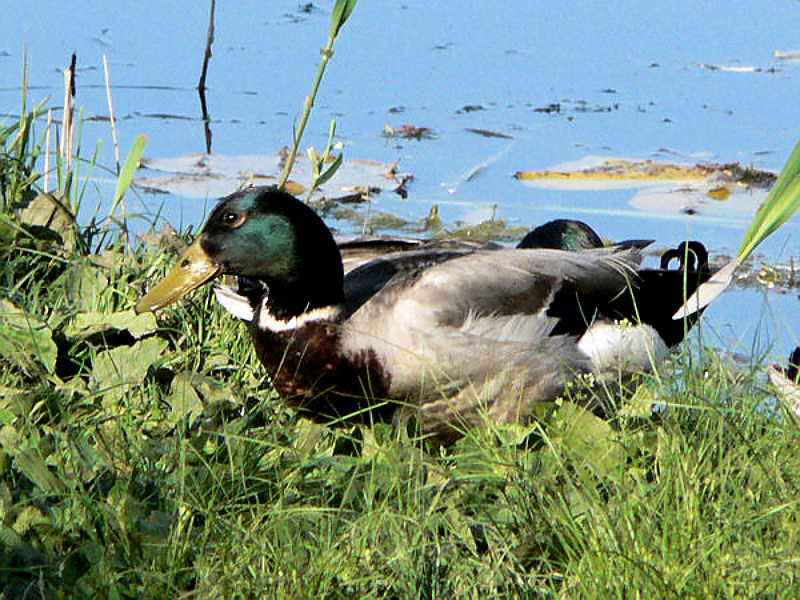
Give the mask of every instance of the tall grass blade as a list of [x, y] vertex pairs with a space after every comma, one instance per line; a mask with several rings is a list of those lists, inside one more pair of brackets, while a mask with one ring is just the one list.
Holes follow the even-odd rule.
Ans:
[[747, 232], [737, 255], [738, 261], [743, 262], [762, 241], [787, 221], [800, 207], [800, 142], [798, 142], [764, 203]]
[[112, 134], [114, 146], [116, 171], [119, 175], [120, 161], [120, 154], [116, 119], [114, 109], [113, 97], [111, 88], [110, 77], [107, 55], [103, 53], [103, 62], [107, 100], [109, 108], [109, 118], [112, 130]]
[[337, 0], [332, 13], [331, 36], [334, 37], [338, 36], [339, 31], [353, 11], [357, 3], [357, 0]]
[[328, 169], [326, 169], [314, 183], [314, 188], [322, 185], [331, 179], [336, 172], [337, 172], [343, 161], [343, 155], [341, 152], [334, 160]]
[[725, 290], [732, 281], [735, 270], [764, 240], [792, 217], [800, 207], [800, 142], [798, 142], [769, 194], [754, 219], [744, 238], [736, 257], [714, 274], [711, 279], [697, 288], [680, 309], [673, 315], [673, 319], [682, 319], [705, 307]]
[[[147, 136], [139, 134], [135, 140], [120, 171], [113, 202], [109, 214], [110, 220], [114, 219], [117, 209], [126, 192], [130, 187], [144, 151], [147, 140]], [[98, 249], [103, 247], [108, 231], [108, 226], [106, 226], [103, 231], [98, 244]], [[127, 227], [123, 224], [123, 228]]]
[[332, 15], [332, 22], [330, 34], [326, 47], [321, 50], [322, 58], [313, 84], [311, 93], [306, 97], [300, 121], [294, 136], [293, 143], [278, 181], [277, 187], [283, 189], [287, 182], [297, 156], [298, 149], [320, 85], [328, 62], [333, 55], [333, 46], [340, 29], [355, 8], [357, 0], [337, 0]]
[[145, 148], [147, 140], [147, 136], [143, 135], [138, 135], [120, 171], [110, 215], [114, 215], [119, 204], [132, 182]]

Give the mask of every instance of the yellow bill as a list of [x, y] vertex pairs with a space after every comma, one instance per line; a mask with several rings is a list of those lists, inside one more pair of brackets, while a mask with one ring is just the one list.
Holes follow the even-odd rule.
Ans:
[[186, 251], [178, 263], [156, 287], [149, 291], [136, 306], [134, 311], [138, 314], [149, 311], [155, 311], [176, 301], [221, 272], [221, 266], [214, 263], [202, 248], [198, 239]]

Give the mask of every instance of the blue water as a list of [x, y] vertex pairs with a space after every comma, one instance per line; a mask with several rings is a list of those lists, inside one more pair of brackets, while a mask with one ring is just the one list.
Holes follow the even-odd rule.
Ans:
[[[750, 217], [731, 214], [728, 219], [652, 214], [631, 208], [629, 201], [637, 190], [580, 191], [539, 189], [512, 179], [515, 171], [547, 168], [591, 155], [744, 163], [778, 171], [800, 136], [800, 62], [775, 59], [775, 51], [790, 52], [799, 47], [800, 4], [786, 0], [743, 2], [483, 3], [362, 0], [343, 30], [318, 98], [304, 145], [324, 146], [331, 118], [336, 118], [346, 157], [390, 162], [401, 159], [401, 170], [415, 174], [407, 201], [388, 193], [378, 198], [374, 208], [413, 220], [424, 217], [435, 202], [445, 223], [469, 219], [476, 211], [491, 210], [514, 225], [532, 225], [557, 216], [583, 217], [607, 238], [652, 237], [663, 247], [691, 236], [704, 240], [714, 253], [734, 253]], [[108, 54], [123, 155], [139, 132], [148, 135], [147, 158], [173, 157], [205, 152], [205, 139], [196, 89], [206, 38], [208, 3], [34, 1], [4, 5], [0, 33], [0, 115], [19, 112], [21, 69], [25, 51], [30, 71], [30, 102], [51, 96], [50, 107], [63, 103], [63, 70], [72, 51], [78, 51], [78, 102], [88, 116], [107, 114], [101, 55]], [[214, 43], [207, 84], [214, 153], [222, 155], [273, 154], [288, 143], [327, 35], [332, 1], [314, 3], [307, 13], [297, 2], [246, 2], [218, 2]], [[713, 307], [707, 320], [732, 344], [749, 346], [736, 336], [755, 327], [764, 311], [763, 293], [737, 290]], [[766, 298], [779, 351], [800, 333], [800, 307], [795, 294], [783, 296], [768, 291]], [[180, 225], [199, 224], [211, 200], [143, 195], [138, 210], [164, 206], [166, 216]], [[796, 218], [764, 246], [767, 259], [785, 261], [800, 256], [800, 227]], [[82, 136], [84, 150], [104, 139], [100, 162], [113, 165], [113, 147], [107, 122], [87, 121]], [[381, 135], [387, 122], [396, 127], [409, 123], [436, 131], [435, 140], [388, 140]], [[512, 139], [481, 137], [467, 128], [493, 130]], [[108, 203], [108, 185], [101, 184], [92, 202]], [[706, 67], [756, 67], [750, 73]], [[535, 110], [559, 103], [559, 113]]]

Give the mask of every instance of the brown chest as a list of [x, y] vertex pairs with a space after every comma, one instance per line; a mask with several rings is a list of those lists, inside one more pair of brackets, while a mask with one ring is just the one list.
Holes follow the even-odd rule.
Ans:
[[342, 347], [339, 325], [323, 322], [311, 322], [292, 330], [278, 331], [251, 329], [257, 355], [266, 369], [280, 397], [291, 406], [319, 419], [341, 418], [356, 413], [376, 412], [383, 418], [394, 408], [386, 403], [390, 379], [371, 348], [347, 353]]

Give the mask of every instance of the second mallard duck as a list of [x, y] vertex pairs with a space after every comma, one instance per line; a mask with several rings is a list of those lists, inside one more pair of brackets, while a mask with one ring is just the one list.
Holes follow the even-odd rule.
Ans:
[[800, 346], [798, 346], [790, 354], [787, 367], [782, 367], [776, 364], [771, 364], [768, 369], [768, 373], [769, 379], [778, 392], [778, 398], [783, 405], [788, 409], [791, 414], [800, 420]]
[[[344, 274], [340, 251], [324, 222], [305, 204], [276, 188], [254, 188], [225, 197], [209, 216], [203, 231], [172, 272], [137, 305], [138, 312], [164, 307], [219, 274], [235, 274], [263, 283], [269, 292], [242, 296], [225, 289], [218, 295], [223, 305], [248, 319], [256, 350], [280, 396], [289, 404], [319, 418], [337, 418], [369, 409], [385, 417], [400, 408], [416, 413], [424, 431], [446, 443], [482, 421], [515, 422], [531, 417], [538, 402], [553, 400], [564, 392], [566, 383], [588, 372], [599, 378], [648, 369], [664, 357], [668, 347], [680, 342], [690, 322], [672, 321], [671, 316], [700, 282], [709, 278], [704, 247], [694, 242], [662, 258], [662, 269], [642, 269], [641, 242], [576, 251], [543, 248], [489, 249], [432, 246], [384, 254]], [[673, 257], [687, 265], [687, 272], [665, 268]], [[584, 242], [577, 247], [594, 246], [597, 242]]]

